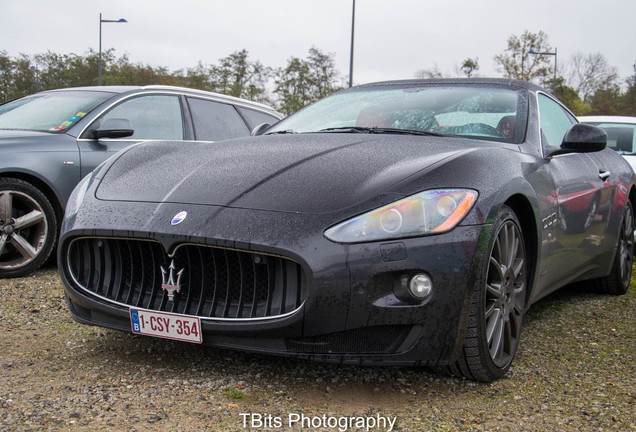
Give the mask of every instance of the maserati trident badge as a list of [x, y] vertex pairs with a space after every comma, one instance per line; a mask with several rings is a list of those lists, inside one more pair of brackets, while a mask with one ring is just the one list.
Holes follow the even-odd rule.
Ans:
[[177, 225], [181, 223], [187, 217], [187, 213], [186, 211], [182, 211], [174, 216], [171, 221], [171, 225]]
[[163, 266], [159, 266], [162, 273], [162, 283], [161, 288], [167, 292], [169, 301], [174, 301], [175, 294], [179, 293], [181, 288], [180, 283], [181, 277], [184, 269], [179, 270], [176, 274], [176, 282], [175, 279], [175, 270], [174, 260], [171, 260], [168, 270], [168, 272]]

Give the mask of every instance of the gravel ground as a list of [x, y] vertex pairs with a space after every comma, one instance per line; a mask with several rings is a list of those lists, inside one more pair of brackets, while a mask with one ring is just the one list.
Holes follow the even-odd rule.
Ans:
[[[626, 296], [617, 297], [563, 290], [533, 306], [525, 322], [521, 347], [507, 377], [493, 384], [480, 384], [436, 375], [422, 368], [381, 368], [336, 366], [229, 351], [139, 336], [76, 324], [70, 317], [63, 299], [63, 289], [55, 268], [46, 268], [27, 278], [0, 280], [0, 430], [78, 430], [123, 431], [184, 430], [234, 431], [255, 430], [346, 430], [340, 425], [330, 428], [289, 425], [289, 414], [312, 418], [353, 416], [396, 419], [393, 431], [636, 431], [636, 328], [633, 322], [636, 309], [636, 280]], [[391, 428], [372, 426], [370, 431], [383, 431]], [[367, 430], [354, 427], [347, 430]]]

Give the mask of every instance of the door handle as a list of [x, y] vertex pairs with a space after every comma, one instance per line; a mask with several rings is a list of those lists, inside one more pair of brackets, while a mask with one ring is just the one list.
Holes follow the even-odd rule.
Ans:
[[604, 181], [605, 181], [610, 177], [611, 173], [610, 171], [600, 170], [599, 171], [599, 178]]

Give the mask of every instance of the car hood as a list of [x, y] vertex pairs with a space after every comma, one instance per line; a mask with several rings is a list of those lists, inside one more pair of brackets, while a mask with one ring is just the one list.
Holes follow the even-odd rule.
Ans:
[[159, 202], [208, 205], [299, 213], [321, 213], [337, 211], [360, 203], [388, 191], [391, 186], [419, 172], [469, 150], [473, 146], [461, 145], [468, 140], [415, 136], [340, 134], [315, 134], [266, 136], [212, 143], [188, 142], [156, 142], [139, 145], [123, 153], [104, 175], [96, 193], [97, 199], [112, 201]]

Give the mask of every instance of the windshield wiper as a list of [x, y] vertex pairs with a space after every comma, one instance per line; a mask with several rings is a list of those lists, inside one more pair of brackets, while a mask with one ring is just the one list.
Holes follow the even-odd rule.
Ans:
[[323, 129], [317, 132], [341, 132], [366, 133], [393, 134], [423, 135], [438, 136], [447, 136], [439, 133], [418, 130], [408, 129], [390, 128], [368, 127], [349, 126], [347, 127], [335, 127]]
[[292, 130], [279, 130], [281, 131], [269, 132], [264, 134], [264, 135], [268, 135], [285, 134], [295, 134], [296, 132]]
[[419, 135], [440, 136], [446, 136], [446, 135], [434, 132], [425, 131], [421, 130], [406, 129], [392, 128], [372, 128], [374, 133], [393, 133], [400, 134]]
[[351, 126], [348, 126], [344, 127], [334, 127], [322, 129], [316, 132], [333, 132], [354, 133], [371, 133], [374, 128], [364, 127]]

